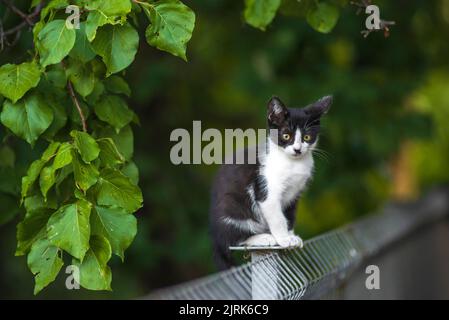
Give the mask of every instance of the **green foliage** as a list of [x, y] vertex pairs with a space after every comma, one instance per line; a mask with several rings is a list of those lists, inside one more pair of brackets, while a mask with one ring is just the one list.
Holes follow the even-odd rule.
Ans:
[[70, 29], [68, 28], [65, 20], [60, 19], [52, 21], [45, 25], [38, 35], [37, 47], [40, 55], [40, 63], [42, 67], [61, 62], [69, 53], [72, 49], [75, 43], [76, 35], [75, 29]]
[[322, 33], [329, 33], [335, 26], [337, 22], [339, 17], [339, 13], [338, 9], [335, 5], [328, 3], [319, 3], [314, 7], [308, 11], [307, 16], [307, 22], [316, 30]]
[[133, 240], [137, 232], [137, 222], [135, 216], [128, 214], [124, 209], [98, 206], [93, 210], [91, 219], [92, 223], [92, 234], [103, 236], [109, 241], [113, 253], [124, 259], [124, 252], [129, 246]]
[[23, 63], [19, 65], [6, 64], [0, 67], [0, 94], [1, 94], [9, 99], [15, 104], [28, 90], [37, 86], [39, 82], [41, 74], [39, 68], [37, 64], [33, 62], [29, 63]]
[[15, 103], [7, 100], [4, 103], [3, 110], [0, 117], [2, 123], [16, 135], [22, 138], [33, 145], [39, 137], [51, 124], [53, 120], [53, 113], [51, 109], [40, 95], [32, 94]]
[[75, 259], [73, 260], [73, 264], [79, 267], [80, 273], [80, 284], [84, 287], [91, 290], [111, 290], [111, 285], [112, 275], [110, 267], [107, 264], [111, 257], [111, 246], [108, 240], [104, 237], [97, 235], [93, 235], [90, 240], [90, 248], [85, 257], [82, 261]]
[[[151, 45], [185, 59], [186, 46], [194, 28], [195, 14], [179, 1], [139, 2], [133, 6], [131, 0], [91, 1], [74, 1], [81, 8], [80, 28], [76, 29], [66, 21], [65, 9], [70, 3], [65, 0], [47, 1], [33, 30], [35, 50], [32, 61], [19, 64], [6, 64], [0, 67], [1, 123], [13, 134], [33, 146], [48, 141], [49, 145], [39, 158], [31, 164], [22, 180], [21, 202], [26, 212], [17, 229], [17, 255], [28, 255], [28, 265], [35, 277], [35, 295], [53, 281], [65, 262], [72, 257], [72, 263], [80, 267], [80, 284], [85, 288], [95, 290], [111, 290], [112, 273], [108, 265], [113, 253], [123, 260], [125, 251], [131, 244], [137, 232], [137, 221], [133, 214], [142, 206], [143, 199], [141, 190], [137, 185], [139, 171], [132, 161], [133, 149], [133, 135], [130, 123], [138, 120], [134, 112], [130, 110], [123, 96], [131, 96], [130, 87], [120, 75], [111, 75], [125, 70], [133, 61], [139, 46], [139, 36], [132, 18], [144, 8], [151, 22], [147, 32], [148, 41]], [[5, 168], [15, 168], [15, 153], [8, 145], [0, 145], [2, 184], [0, 199], [5, 205], [13, 202], [17, 192], [9, 187]], [[8, 215], [2, 214], [1, 222], [9, 221], [19, 210], [17, 205]], [[31, 7], [37, 6], [37, 2], [33, 0]]]
[[256, 28], [258, 28], [264, 31], [274, 18], [279, 7], [281, 3], [281, 0], [245, 0], [245, 7], [244, 16], [247, 23]]
[[28, 256], [27, 261], [29, 267], [31, 271], [35, 276], [35, 281], [36, 283], [34, 292], [36, 294], [49, 284], [54, 281], [64, 263], [61, 257], [61, 251], [58, 247], [51, 244], [49, 240], [45, 239], [40, 239], [34, 243]]
[[83, 200], [79, 200], [74, 203], [66, 205], [57, 210], [49, 219], [47, 223], [47, 237], [50, 243], [64, 250], [79, 260], [83, 260], [85, 254], [89, 248], [90, 230], [90, 225], [89, 221], [91, 209], [91, 204], [87, 201]]
[[129, 23], [124, 25], [108, 25], [102, 28], [98, 31], [94, 40], [92, 43], [93, 50], [101, 57], [107, 68], [107, 76], [121, 71], [130, 65], [133, 61], [138, 48], [139, 38], [137, 31]]
[[149, 44], [156, 47], [161, 50], [166, 51], [187, 61], [186, 52], [186, 46], [192, 35], [195, 22], [195, 16], [193, 12], [179, 0], [170, 0], [168, 1], [159, 1], [143, 7], [150, 21], [150, 24], [146, 31], [146, 38]]
[[[27, 256], [28, 267], [35, 276], [35, 295], [55, 280], [63, 265], [74, 264], [80, 268], [80, 283], [83, 288], [94, 290], [111, 290], [112, 272], [110, 268], [112, 256], [116, 255], [123, 261], [127, 250], [137, 234], [137, 220], [133, 214], [142, 207], [143, 197], [139, 185], [139, 170], [133, 160], [134, 150], [134, 137], [132, 123], [139, 123], [136, 114], [128, 105], [131, 89], [124, 77], [133, 63], [141, 40], [145, 40], [151, 46], [187, 61], [187, 45], [192, 37], [196, 21], [195, 13], [180, 0], [112, 0], [108, 1], [96, 0], [51, 0], [46, 2], [33, 29], [33, 45], [29, 60], [14, 64], [8, 63], [0, 67], [1, 141], [0, 148], [0, 202], [3, 206], [0, 223], [6, 223], [25, 210], [24, 214], [17, 226], [17, 256]], [[265, 31], [278, 13], [299, 17], [321, 32], [329, 32], [335, 25], [339, 16], [338, 5], [344, 1], [280, 0], [241, 1], [244, 19], [255, 28]], [[156, 181], [148, 194], [149, 199], [157, 202], [156, 208], [170, 197], [168, 191], [179, 181], [171, 177], [166, 181]], [[172, 68], [155, 64], [150, 86], [144, 81], [138, 86], [131, 86], [137, 97], [142, 94], [141, 87], [145, 86], [145, 92], [161, 89], [158, 75], [169, 73]], [[212, 44], [218, 40], [231, 41], [217, 31], [229, 27], [234, 42], [241, 29], [236, 16], [228, 27], [208, 25]], [[238, 74], [228, 76], [231, 69], [225, 68], [221, 71], [226, 87], [211, 87], [217, 97], [231, 89], [247, 76]], [[70, 3], [80, 6], [80, 29], [74, 29], [67, 23], [65, 9]], [[237, 98], [232, 96], [220, 96], [224, 106], [242, 105], [245, 99], [243, 95]], [[204, 251], [205, 241], [200, 235], [195, 243], [184, 241], [182, 245], [194, 248], [192, 252]], [[18, 142], [11, 137], [15, 136], [29, 143], [33, 148], [11, 148]], [[282, 34], [277, 40], [281, 47], [290, 41], [290, 34]], [[147, 174], [158, 171], [153, 161], [144, 169]], [[186, 210], [170, 201], [172, 207], [163, 209], [172, 212]], [[214, 61], [227, 61], [227, 57], [216, 51]], [[176, 250], [184, 257], [190, 251], [186, 247]], [[139, 37], [138, 29], [141, 22], [146, 34]], [[189, 227], [178, 234], [183, 237], [193, 230]], [[154, 221], [163, 225], [170, 215]], [[248, 72], [249, 63], [236, 69]], [[232, 61], [245, 60], [249, 57], [232, 57]], [[32, 9], [41, 1], [30, 1]], [[196, 198], [189, 197], [184, 199], [187, 204]], [[33, 162], [23, 158], [26, 152]], [[195, 92], [198, 88], [190, 88], [187, 92]], [[216, 70], [212, 64], [208, 71]], [[198, 77], [207, 79], [207, 74]], [[165, 83], [167, 88], [174, 84]]]
[[116, 129], [117, 133], [118, 132], [132, 121], [134, 117], [134, 113], [129, 109], [126, 103], [122, 98], [118, 96], [108, 95], [99, 101], [94, 108], [95, 112], [99, 119], [109, 124]]
[[245, 0], [244, 20], [250, 25], [263, 31], [265, 31], [268, 25], [272, 22], [278, 11], [282, 14], [303, 18], [305, 18], [309, 25], [314, 29], [322, 33], [328, 33], [336, 26], [340, 14], [339, 9], [339, 5], [345, 5], [347, 1], [331, 0], [322, 1], [312, 0], [303, 0], [299, 1], [295, 0]]

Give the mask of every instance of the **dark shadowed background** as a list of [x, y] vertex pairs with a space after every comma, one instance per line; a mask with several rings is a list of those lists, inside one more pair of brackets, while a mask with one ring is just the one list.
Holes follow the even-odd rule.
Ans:
[[[150, 47], [142, 41], [137, 58], [126, 76], [133, 91], [130, 105], [141, 118], [141, 127], [135, 127], [135, 160], [140, 170], [140, 185], [144, 193], [145, 205], [137, 214], [139, 224], [137, 237], [127, 252], [124, 265], [115, 256], [111, 264], [113, 271], [112, 293], [65, 290], [65, 273], [60, 274], [57, 281], [42, 292], [38, 298], [136, 298], [156, 288], [178, 283], [214, 272], [207, 226], [210, 184], [218, 166], [194, 165], [173, 165], [169, 159], [171, 130], [179, 127], [191, 130], [193, 120], [201, 120], [204, 128], [265, 128], [265, 104], [272, 95], [279, 95], [288, 106], [302, 106], [327, 94], [334, 94], [334, 104], [324, 123], [320, 146], [329, 154], [317, 158], [314, 180], [302, 199], [297, 212], [297, 232], [305, 239], [352, 221], [379, 208], [389, 200], [404, 201], [418, 197], [430, 187], [449, 182], [449, 142], [449, 4], [448, 0], [422, 1], [377, 1], [382, 18], [397, 21], [387, 39], [380, 31], [363, 38], [359, 32], [364, 28], [365, 14], [356, 15], [354, 7], [348, 5], [342, 9], [338, 24], [330, 34], [322, 34], [313, 30], [292, 10], [284, 9], [290, 16], [278, 15], [265, 33], [245, 25], [242, 18], [243, 1], [215, 0], [185, 1], [197, 14], [196, 28], [188, 48], [188, 63]], [[33, 298], [33, 277], [27, 268], [23, 257], [14, 257], [16, 219], [0, 227], [0, 298]], [[31, 42], [31, 34], [24, 34], [16, 47], [0, 53], [0, 63], [23, 61]], [[22, 151], [17, 157], [18, 165], [24, 168], [31, 162], [30, 146], [17, 140], [17, 144]], [[0, 194], [0, 220], [2, 207], [14, 205]], [[0, 167], [3, 175], [8, 170]]]

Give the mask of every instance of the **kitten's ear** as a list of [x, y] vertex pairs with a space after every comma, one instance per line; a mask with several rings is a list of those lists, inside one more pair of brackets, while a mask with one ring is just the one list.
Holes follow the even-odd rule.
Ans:
[[287, 118], [289, 114], [288, 110], [282, 102], [278, 97], [272, 97], [268, 103], [268, 109], [267, 114], [268, 122], [277, 125], [281, 125]]
[[310, 105], [305, 108], [305, 113], [311, 116], [316, 117], [320, 117], [328, 112], [333, 101], [333, 96], [329, 95], [329, 96], [322, 97], [322, 98]]

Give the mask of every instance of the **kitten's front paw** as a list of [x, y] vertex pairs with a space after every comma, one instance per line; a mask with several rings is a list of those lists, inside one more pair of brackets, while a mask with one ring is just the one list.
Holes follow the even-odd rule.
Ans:
[[270, 234], [259, 234], [251, 237], [241, 243], [241, 245], [248, 246], [274, 246], [277, 244], [275, 238]]
[[303, 241], [300, 237], [293, 234], [283, 237], [280, 237], [276, 238], [276, 243], [277, 241], [278, 245], [284, 248], [289, 248], [298, 247], [302, 248], [303, 246]]

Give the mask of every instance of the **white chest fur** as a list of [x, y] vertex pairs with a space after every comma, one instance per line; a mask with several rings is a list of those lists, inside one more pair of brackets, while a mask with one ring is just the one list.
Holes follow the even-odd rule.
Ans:
[[287, 154], [276, 145], [271, 143], [269, 152], [262, 161], [261, 173], [266, 177], [268, 196], [276, 198], [281, 202], [282, 208], [292, 203], [291, 202], [296, 200], [298, 195], [305, 187], [312, 174], [314, 164], [312, 154], [308, 153], [301, 157], [295, 158]]

